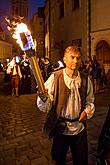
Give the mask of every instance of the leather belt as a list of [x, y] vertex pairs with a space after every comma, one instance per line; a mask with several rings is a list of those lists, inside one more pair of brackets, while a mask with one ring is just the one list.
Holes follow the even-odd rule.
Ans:
[[79, 120], [79, 117], [72, 119], [67, 118], [63, 117], [59, 117], [59, 119], [60, 119], [67, 122], [74, 122]]

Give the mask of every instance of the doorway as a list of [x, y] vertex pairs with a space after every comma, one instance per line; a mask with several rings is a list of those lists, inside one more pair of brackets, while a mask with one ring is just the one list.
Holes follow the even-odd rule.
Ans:
[[104, 40], [100, 40], [102, 41], [99, 41], [96, 47], [96, 57], [97, 61], [101, 64], [110, 64], [110, 45]]

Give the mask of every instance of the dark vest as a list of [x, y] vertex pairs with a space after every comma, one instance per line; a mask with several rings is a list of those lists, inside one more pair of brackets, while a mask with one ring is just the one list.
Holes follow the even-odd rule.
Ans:
[[[54, 99], [52, 107], [52, 109], [48, 112], [45, 124], [44, 125], [44, 130], [48, 135], [54, 127], [60, 115], [61, 111], [65, 106], [68, 99], [70, 93], [70, 89], [66, 86], [64, 80], [63, 71], [62, 69], [57, 71], [54, 74]], [[82, 73], [80, 74], [81, 76], [81, 88], [79, 90], [80, 95], [81, 99], [81, 111], [83, 111], [85, 107], [86, 98], [87, 94], [87, 79], [88, 77], [86, 73]]]
[[[63, 71], [64, 70], [60, 70], [56, 72], [55, 71], [54, 77], [55, 75], [54, 84], [54, 109], [57, 113], [59, 117], [61, 111], [65, 106], [67, 102], [69, 95], [71, 91], [65, 84], [64, 80]], [[81, 99], [81, 109], [83, 112], [85, 105], [85, 104], [87, 93], [87, 74], [85, 73], [81, 73], [81, 77], [82, 81], [81, 88], [79, 88], [79, 91]]]

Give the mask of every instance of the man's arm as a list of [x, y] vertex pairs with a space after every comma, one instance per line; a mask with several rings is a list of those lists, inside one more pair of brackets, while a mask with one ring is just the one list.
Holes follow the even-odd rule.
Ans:
[[85, 119], [90, 119], [93, 115], [95, 110], [94, 101], [94, 99], [93, 86], [92, 82], [88, 76], [88, 85], [86, 86], [88, 86], [87, 90], [86, 105], [84, 111], [82, 111], [82, 113], [80, 115], [79, 121], [81, 122], [87, 120]]
[[48, 93], [48, 97], [46, 101], [45, 102], [40, 98], [40, 94], [37, 98], [37, 105], [40, 110], [44, 112], [48, 112], [51, 108], [53, 99], [54, 83], [54, 74], [52, 74], [45, 83], [45, 89], [46, 89]]
[[85, 110], [83, 111], [85, 111], [87, 115], [87, 119], [90, 119], [93, 115], [95, 110], [94, 101], [95, 97], [94, 99], [93, 86], [91, 79], [88, 77], [88, 85], [87, 92], [86, 103]]

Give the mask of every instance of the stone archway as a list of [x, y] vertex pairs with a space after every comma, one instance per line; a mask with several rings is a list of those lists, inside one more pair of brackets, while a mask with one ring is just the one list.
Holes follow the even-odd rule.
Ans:
[[110, 46], [105, 40], [101, 40], [101, 42], [100, 40], [96, 46], [96, 57], [99, 63], [102, 64], [110, 64]]

